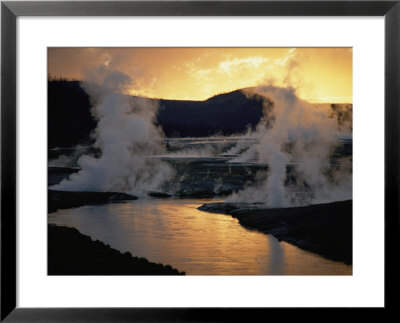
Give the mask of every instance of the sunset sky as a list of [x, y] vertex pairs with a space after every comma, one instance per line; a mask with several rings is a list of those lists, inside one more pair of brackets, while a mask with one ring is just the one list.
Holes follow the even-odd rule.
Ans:
[[103, 65], [110, 69], [121, 71], [131, 76], [134, 82], [131, 94], [157, 98], [193, 100], [203, 100], [217, 94], [248, 87], [269, 84], [294, 87], [300, 97], [311, 102], [352, 103], [352, 48], [347, 48], [48, 48], [48, 73], [54, 77], [65, 77], [81, 80], [85, 78], [85, 72], [94, 66]]

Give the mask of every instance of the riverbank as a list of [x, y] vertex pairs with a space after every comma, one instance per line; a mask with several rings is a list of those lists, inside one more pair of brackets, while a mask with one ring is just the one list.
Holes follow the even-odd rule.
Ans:
[[[100, 241], [94, 241], [88, 236], [82, 234], [76, 229], [60, 226], [48, 224], [48, 274], [51, 275], [185, 275], [177, 270], [168, 265], [157, 264], [149, 262], [147, 259], [135, 257], [128, 253], [123, 254]], [[53, 213], [60, 209], [65, 209], [89, 205], [96, 205], [119, 202], [138, 199], [136, 197], [125, 193], [109, 192], [77, 192], [52, 190], [48, 189], [48, 214]]]
[[314, 252], [332, 260], [343, 262], [347, 264], [352, 264], [352, 200], [299, 207], [272, 209], [263, 208], [258, 205], [242, 203], [211, 203], [202, 205], [199, 210], [215, 213], [224, 213], [238, 219], [240, 224], [248, 228], [258, 230], [262, 232], [274, 235], [277, 239], [286, 241], [305, 250]]
[[145, 259], [132, 256], [129, 252], [122, 253], [98, 240], [94, 241], [88, 236], [81, 234], [77, 229], [48, 224], [48, 275], [182, 275], [186, 274], [177, 270], [168, 265], [152, 263]]
[[87, 205], [93, 205], [104, 204], [114, 202], [118, 202], [130, 200], [135, 200], [138, 198], [129, 194], [114, 192], [88, 192], [82, 191], [78, 192], [74, 191], [61, 191], [48, 189], [48, 213], [56, 212], [59, 209], [65, 209]]

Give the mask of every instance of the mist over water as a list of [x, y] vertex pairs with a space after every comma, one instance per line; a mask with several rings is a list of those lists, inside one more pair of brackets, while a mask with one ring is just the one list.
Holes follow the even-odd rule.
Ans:
[[[83, 87], [90, 97], [92, 108], [91, 113], [97, 121], [97, 126], [92, 136], [95, 142], [93, 149], [99, 153], [91, 153], [79, 146], [70, 157], [63, 156], [50, 162], [49, 166], [75, 165], [81, 169], [51, 188], [59, 190], [80, 191], [113, 191], [129, 193], [141, 197], [153, 191], [162, 191], [173, 195], [179, 191], [184, 179], [186, 190], [193, 183], [188, 177], [189, 167], [185, 174], [177, 174], [173, 161], [183, 160], [216, 162], [228, 166], [228, 174], [215, 179], [213, 193], [223, 191], [224, 183], [233, 166], [259, 165], [253, 181], [243, 181], [240, 187], [230, 185], [232, 193], [227, 198], [227, 202], [252, 202], [261, 203], [268, 207], [285, 207], [352, 199], [352, 187], [351, 156], [335, 156], [335, 151], [342, 143], [337, 139], [352, 138], [351, 116], [346, 115], [349, 111], [342, 111], [340, 106], [324, 104], [312, 104], [298, 98], [295, 89], [290, 87], [283, 88], [271, 85], [245, 89], [243, 93], [250, 98], [256, 97], [262, 101], [263, 115], [255, 129], [248, 128], [246, 133], [229, 136], [218, 136], [203, 138], [166, 138], [161, 128], [154, 125], [159, 107], [158, 101], [124, 95], [127, 91], [135, 86], [134, 81], [127, 75], [102, 65], [86, 72], [86, 78]], [[209, 168], [202, 179], [209, 181], [214, 177]], [[195, 178], [193, 185], [201, 182], [201, 178]], [[201, 168], [196, 176], [201, 175]]]
[[100, 150], [100, 156], [83, 155], [78, 159], [77, 163], [81, 170], [51, 188], [59, 190], [82, 191], [110, 191], [125, 192], [140, 196], [146, 195], [148, 191], [162, 190], [163, 186], [173, 175], [173, 169], [165, 162], [147, 156], [166, 153], [162, 141], [164, 136], [161, 129], [155, 126], [154, 121], [158, 107], [157, 101], [123, 95], [132, 86], [133, 82], [129, 76], [121, 72], [108, 70], [106, 66], [101, 66], [88, 72], [83, 86], [90, 97], [92, 108], [92, 114], [97, 121], [97, 127], [93, 135], [95, 142], [94, 146]]
[[[333, 168], [332, 155], [340, 143], [334, 138], [351, 137], [351, 120], [350, 127], [339, 124], [333, 113], [330, 105], [317, 105], [306, 102], [297, 97], [293, 88], [281, 88], [273, 86], [264, 86], [245, 90], [246, 95], [263, 97], [264, 115], [253, 134], [260, 141], [246, 149], [235, 158], [232, 162], [242, 162], [255, 161], [268, 164], [268, 174], [259, 174], [257, 182], [241, 191], [234, 193], [227, 200], [231, 202], [263, 202], [269, 207], [283, 207], [350, 199], [352, 193], [351, 170], [342, 167], [348, 160], [337, 159]], [[288, 170], [290, 163], [292, 167]], [[239, 145], [238, 149], [243, 149]]]

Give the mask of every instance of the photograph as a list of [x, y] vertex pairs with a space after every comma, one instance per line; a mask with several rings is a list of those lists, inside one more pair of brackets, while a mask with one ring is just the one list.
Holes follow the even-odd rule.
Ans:
[[47, 47], [47, 54], [47, 210], [47, 275], [76, 275], [353, 275], [353, 47]]
[[391, 296], [398, 285], [396, 271], [399, 203], [399, 110], [400, 1], [206, 1], [24, 1], [8, 0], [1, 3], [1, 162], [1, 292], [0, 321], [97, 322], [243, 321], [278, 311], [361, 309], [396, 310], [397, 303]]

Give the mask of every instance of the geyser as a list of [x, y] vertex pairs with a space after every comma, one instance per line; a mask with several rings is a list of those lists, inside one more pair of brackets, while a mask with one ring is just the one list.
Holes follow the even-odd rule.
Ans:
[[283, 207], [328, 202], [338, 200], [350, 199], [352, 191], [351, 174], [351, 169], [345, 167], [347, 160], [337, 158], [333, 161], [332, 157], [335, 150], [341, 143], [336, 138], [343, 136], [351, 137], [351, 127], [343, 127], [335, 116], [330, 105], [317, 105], [306, 102], [298, 98], [293, 88], [281, 88], [273, 86], [264, 86], [245, 90], [248, 96], [258, 95], [264, 98], [264, 115], [252, 136], [258, 138], [258, 143], [251, 146], [232, 161], [237, 162], [255, 161], [268, 164], [268, 173], [258, 175], [259, 181], [241, 191], [235, 193], [227, 199], [231, 202], [260, 202], [265, 204], [269, 207]]
[[95, 140], [95, 147], [99, 149], [101, 153], [99, 157], [84, 155], [79, 158], [78, 165], [82, 169], [51, 189], [74, 191], [109, 191], [124, 192], [144, 197], [149, 191], [157, 191], [162, 190], [165, 183], [173, 177], [173, 170], [166, 162], [148, 156], [164, 154], [165, 150], [162, 143], [164, 136], [162, 130], [155, 126], [154, 121], [158, 108], [158, 104], [155, 100], [151, 100], [125, 95], [126, 91], [132, 87], [133, 81], [129, 76], [121, 72], [109, 69], [108, 66], [103, 65], [87, 71], [83, 86], [90, 97], [92, 108], [91, 112], [97, 121], [97, 127], [92, 135]]

